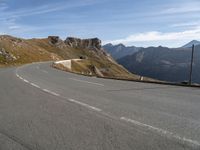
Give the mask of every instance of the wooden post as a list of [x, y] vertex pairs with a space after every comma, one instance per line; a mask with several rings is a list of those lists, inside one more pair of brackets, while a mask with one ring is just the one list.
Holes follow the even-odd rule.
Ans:
[[191, 61], [190, 70], [189, 83], [190, 86], [192, 83], [192, 78], [193, 66], [194, 52], [194, 45], [193, 43], [192, 50]]

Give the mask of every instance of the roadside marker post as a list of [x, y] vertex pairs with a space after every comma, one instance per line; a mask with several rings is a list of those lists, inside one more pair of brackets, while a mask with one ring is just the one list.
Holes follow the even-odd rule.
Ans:
[[193, 65], [194, 55], [194, 51], [195, 47], [193, 43], [192, 50], [191, 61], [190, 70], [189, 83], [190, 86], [192, 83], [192, 79]]

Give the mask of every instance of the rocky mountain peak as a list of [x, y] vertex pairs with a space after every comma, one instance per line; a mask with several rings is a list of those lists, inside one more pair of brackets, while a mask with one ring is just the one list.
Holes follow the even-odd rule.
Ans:
[[109, 47], [113, 46], [113, 44], [112, 43], [108, 43], [108, 44], [103, 45]]
[[120, 48], [125, 47], [125, 45], [121, 43], [115, 46], [120, 47], [122, 47]]
[[61, 40], [59, 36], [48, 36], [48, 39], [50, 44], [55, 46], [59, 48], [63, 48], [66, 47], [66, 46], [62, 39]]
[[85, 39], [81, 39], [72, 37], [68, 37], [65, 41], [66, 44], [71, 47], [76, 48], [85, 48], [89, 49], [100, 50], [101, 48], [101, 40], [100, 40], [97, 38]]
[[192, 46], [193, 45], [198, 46], [196, 45], [200, 45], [200, 41], [194, 40], [191, 41], [183, 46], [181, 47], [184, 48], [191, 48]]
[[48, 39], [51, 44], [56, 44], [62, 41], [59, 37], [60, 36], [48, 36]]

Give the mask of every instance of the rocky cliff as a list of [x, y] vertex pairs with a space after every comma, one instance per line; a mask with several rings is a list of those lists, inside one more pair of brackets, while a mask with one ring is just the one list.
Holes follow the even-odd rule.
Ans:
[[101, 40], [97, 39], [99, 38], [85, 39], [81, 39], [72, 37], [68, 37], [65, 41], [65, 43], [71, 47], [76, 48], [84, 48], [96, 50], [101, 50]]
[[66, 45], [62, 39], [61, 40], [59, 36], [48, 36], [49, 44], [50, 44], [57, 47], [62, 49], [66, 47]]
[[6, 51], [5, 50], [4, 48], [0, 48], [0, 63], [4, 61], [13, 61], [17, 59], [15, 56], [10, 53]]
[[73, 37], [69, 37], [64, 40], [64, 41], [57, 36], [49, 36], [48, 39], [49, 40], [49, 44], [53, 45], [60, 48], [69, 47], [78, 49], [82, 49], [93, 50], [97, 52], [100, 52], [106, 55], [106, 52], [102, 48], [101, 44], [101, 40], [97, 39], [99, 38], [83, 39]]

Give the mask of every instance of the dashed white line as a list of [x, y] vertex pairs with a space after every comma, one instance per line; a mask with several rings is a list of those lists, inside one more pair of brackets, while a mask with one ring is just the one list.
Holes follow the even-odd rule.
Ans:
[[30, 83], [31, 85], [37, 88], [39, 88], [41, 87], [33, 83]]
[[48, 93], [49, 93], [52, 92], [47, 89], [41, 89], [44, 91]]
[[43, 89], [43, 91], [44, 91], [51, 94], [55, 96], [60, 96], [60, 95], [47, 89]]
[[25, 79], [23, 79], [24, 82], [29, 83], [29, 81]]
[[[186, 142], [196, 146], [200, 146], [200, 142], [190, 139], [183, 137], [180, 136], [176, 134], [159, 128], [146, 124], [140, 122], [135, 120], [124, 117], [122, 117], [119, 119], [133, 124], [141, 127], [146, 128], [153, 131], [166, 136], [168, 137], [172, 137], [180, 141]], [[93, 110], [98, 112], [102, 112], [103, 113], [101, 109], [87, 104], [70, 98], [63, 97], [58, 94], [47, 89], [43, 89], [37, 85], [33, 83], [31, 83], [27, 80], [22, 78], [21, 76], [16, 73], [16, 76], [20, 79], [27, 83], [31, 84], [33, 86], [43, 90], [45, 92], [52, 94], [52, 95], [67, 99], [69, 101], [80, 105]], [[103, 86], [104, 86], [103, 84], [81, 80], [73, 78], [68, 78], [75, 81], [83, 82], [96, 85]], [[66, 103], [67, 102], [63, 100], [59, 100], [61, 101]], [[104, 114], [106, 114], [105, 112]], [[39, 70], [39, 67], [38, 68]]]
[[60, 96], [60, 95], [54, 92], [51, 92], [52, 95], [56, 96]]
[[[156, 132], [160, 134], [164, 135], [168, 137], [172, 137], [178, 140], [189, 143], [193, 145], [200, 146], [200, 143], [197, 141], [183, 137], [180, 136], [171, 132], [155, 127], [147, 124], [142, 123], [138, 121], [124, 117], [122, 117], [119, 119], [136, 125], [139, 126], [143, 127]], [[103, 111], [101, 109], [87, 104], [70, 98], [66, 99], [69, 101], [80, 105], [93, 110], [99, 112]], [[15, 75], [22, 80], [27, 83], [29, 83], [33, 86], [37, 88], [41, 89], [39, 86], [33, 83], [31, 83], [27, 80], [22, 78], [22, 77], [17, 74]], [[92, 84], [99, 85], [103, 86], [103, 84], [95, 83], [87, 81], [80, 80], [72, 78], [69, 79], [82, 82], [84, 82]], [[42, 89], [45, 93], [46, 92], [52, 94], [52, 95], [61, 97], [63, 97], [58, 94], [47, 89]], [[66, 101], [61, 101], [64, 102]], [[63, 98], [65, 98], [64, 96]]]
[[96, 107], [89, 105], [85, 103], [83, 103], [79, 101], [72, 99], [69, 98], [68, 100], [71, 102], [81, 105], [88, 108], [99, 112], [102, 111], [102, 110]]
[[180, 141], [186, 142], [191, 144], [193, 145], [200, 146], [200, 143], [197, 141], [193, 141], [195, 140], [188, 139], [184, 137], [182, 137], [176, 134], [162, 129], [146, 124], [140, 122], [135, 120], [130, 119], [125, 117], [121, 117], [120, 119], [130, 123], [134, 124], [138, 126], [143, 127], [156, 132], [166, 136], [168, 137], [172, 137]]
[[[23, 78], [19, 75], [16, 73], [16, 76], [25, 82], [30, 84], [31, 85], [44, 91], [45, 92], [46, 92], [55, 96], [57, 96], [68, 100], [69, 101], [80, 105], [93, 110], [98, 112], [102, 111], [102, 110], [98, 108], [87, 104], [73, 99], [64, 97], [59, 94], [58, 94], [54, 92], [44, 88], [43, 90], [40, 86], [39, 86], [35, 84], [30, 82], [27, 80]], [[97, 85], [103, 86], [102, 84], [90, 82], [86, 81], [78, 80], [76, 81], [84, 82]], [[65, 103], [68, 101], [60, 100], [61, 101]], [[75, 80], [77, 79], [73, 79], [71, 80]]]
[[73, 78], [68, 78], [71, 80], [77, 81], [80, 82], [92, 84], [100, 86], [104, 86], [104, 84], [92, 82], [84, 80], [81, 80]]
[[[69, 98], [67, 98], [68, 101], [78, 104], [85, 107], [93, 110], [98, 112], [103, 111], [101, 109], [87, 104], [73, 99]], [[58, 94], [47, 89], [41, 89], [44, 91], [53, 95], [58, 96], [62, 98], [65, 98], [66, 100], [66, 97], [63, 97]], [[61, 101], [64, 102], [66, 101]]]

